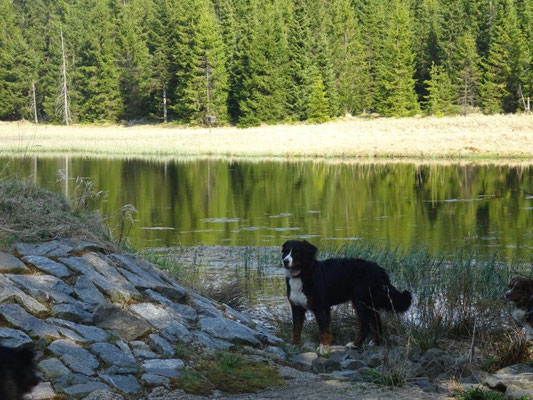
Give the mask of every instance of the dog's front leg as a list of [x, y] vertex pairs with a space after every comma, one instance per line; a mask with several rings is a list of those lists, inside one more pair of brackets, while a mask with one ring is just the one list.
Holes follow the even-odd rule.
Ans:
[[318, 350], [319, 354], [324, 354], [329, 352], [329, 346], [332, 342], [331, 329], [331, 322], [330, 309], [314, 312], [314, 314], [318, 324], [320, 335], [320, 346]]
[[293, 327], [293, 333], [292, 344], [297, 345], [300, 343], [302, 330], [305, 319], [305, 314], [306, 310], [302, 307], [293, 305], [291, 304], [292, 313]]

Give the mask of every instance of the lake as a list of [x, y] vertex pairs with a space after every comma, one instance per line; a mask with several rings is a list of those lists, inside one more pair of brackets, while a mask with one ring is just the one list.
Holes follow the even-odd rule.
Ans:
[[[302, 161], [298, 162], [266, 161], [196, 160], [167, 161], [84, 158], [0, 158], [4, 176], [17, 173], [21, 176], [30, 176], [39, 185], [71, 195], [77, 176], [92, 180], [97, 188], [107, 192], [107, 200], [100, 205], [101, 213], [107, 215], [130, 203], [139, 211], [129, 239], [138, 248], [202, 245], [247, 246], [278, 246], [287, 239], [304, 238], [323, 248], [335, 248], [361, 240], [374, 243], [405, 247], [427, 247], [432, 253], [449, 252], [460, 247], [486, 253], [498, 253], [504, 257], [531, 257], [533, 245], [533, 195], [533, 168], [467, 164], [437, 165], [417, 165], [406, 163], [355, 163]], [[58, 180], [59, 171], [69, 179]]]

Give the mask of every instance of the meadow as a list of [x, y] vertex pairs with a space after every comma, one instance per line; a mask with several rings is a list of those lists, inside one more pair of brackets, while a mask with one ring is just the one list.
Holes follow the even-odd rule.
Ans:
[[346, 118], [318, 125], [306, 124], [264, 126], [242, 129], [235, 127], [186, 127], [169, 124], [165, 125], [76, 125], [72, 126], [36, 125], [25, 122], [0, 122], [0, 154], [5, 155], [51, 154], [56, 155], [68, 153], [72, 155], [120, 156], [127, 158], [146, 156], [158, 157], [199, 157], [276, 158], [290, 159], [309, 158], [345, 159], [356, 158], [360, 159], [457, 160], [528, 160], [533, 154], [533, 117], [529, 115], [470, 115], [470, 116], [410, 118]]

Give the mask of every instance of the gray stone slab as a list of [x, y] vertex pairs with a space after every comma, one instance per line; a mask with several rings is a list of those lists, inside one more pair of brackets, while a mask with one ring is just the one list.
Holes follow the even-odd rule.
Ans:
[[256, 325], [254, 329], [257, 332], [256, 337], [262, 342], [269, 345], [278, 346], [285, 342], [280, 338], [270, 332], [265, 328], [259, 325]]
[[170, 357], [174, 356], [175, 352], [174, 348], [168, 341], [164, 339], [160, 336], [155, 334], [151, 334], [148, 338], [150, 346], [156, 352], [164, 355]]
[[168, 386], [170, 381], [169, 382], [169, 378], [158, 375], [146, 373], [142, 375], [141, 380], [145, 386]]
[[103, 253], [107, 253], [107, 252], [106, 248], [101, 245], [97, 244], [93, 242], [83, 240], [76, 244], [76, 245], [70, 252], [71, 254], [80, 255], [89, 252]]
[[61, 319], [55, 318], [48, 318], [46, 322], [57, 327], [67, 328], [75, 332], [83, 337], [84, 341], [91, 342], [99, 342], [106, 341], [109, 336], [109, 334], [102, 329], [94, 326], [90, 326], [79, 324], [69, 321]]
[[22, 331], [14, 329], [8, 328], [0, 328], [0, 345], [8, 347], [18, 347], [24, 344], [32, 342], [31, 338]]
[[223, 318], [223, 313], [210, 303], [200, 298], [195, 297], [191, 300], [193, 308], [195, 309], [197, 313], [203, 316], [208, 317], [219, 318]]
[[100, 390], [93, 392], [83, 399], [84, 400], [124, 400], [123, 396], [113, 392], [106, 390]]
[[144, 292], [149, 299], [171, 309], [182, 318], [191, 321], [196, 320], [198, 316], [195, 310], [191, 307], [187, 305], [174, 302], [169, 299], [163, 295], [153, 290], [149, 289], [144, 291]]
[[24, 263], [14, 256], [8, 253], [2, 252], [0, 250], [0, 273], [29, 273], [30, 271], [28, 267]]
[[83, 275], [78, 277], [74, 286], [74, 292], [79, 299], [84, 302], [93, 305], [105, 304], [107, 302], [104, 296], [97, 288], [87, 276]]
[[141, 388], [136, 378], [132, 375], [111, 375], [101, 374], [100, 376], [102, 380], [111, 386], [119, 390], [125, 394], [135, 394], [139, 392]]
[[171, 378], [175, 378], [181, 375], [180, 371], [186, 367], [183, 361], [178, 359], [168, 359], [164, 360], [158, 359], [154, 359], [152, 360], [145, 360], [141, 366], [142, 370], [146, 373], [163, 376]]
[[3, 275], [0, 274], [0, 304], [12, 301], [16, 302], [22, 305], [26, 310], [35, 315], [39, 316], [48, 313], [48, 308], [42, 304], [35, 300], [30, 296], [25, 293], [20, 289], [10, 280]]
[[200, 319], [198, 325], [201, 330], [213, 337], [239, 344], [259, 345], [260, 341], [256, 337], [256, 332], [246, 326], [234, 321], [224, 318], [216, 318], [206, 317]]
[[136, 374], [139, 368], [135, 367], [125, 367], [111, 366], [105, 370], [105, 374], [110, 375], [123, 375]]
[[91, 352], [97, 355], [105, 364], [109, 365], [113, 365], [121, 367], [136, 367], [136, 360], [131, 356], [127, 354], [113, 344], [102, 342], [98, 343], [93, 343], [90, 347]]
[[48, 324], [28, 313], [21, 307], [16, 304], [4, 304], [0, 306], [0, 314], [14, 327], [22, 330], [32, 337], [38, 337], [46, 339], [57, 338], [61, 337], [58, 331], [54, 326]]
[[157, 305], [149, 303], [140, 303], [130, 306], [130, 310], [137, 315], [148, 321], [153, 326], [157, 328], [168, 332], [184, 341], [190, 340], [191, 336], [188, 328], [184, 323], [180, 322], [180, 316], [167, 308]]
[[240, 312], [227, 305], [224, 304], [224, 316], [231, 319], [235, 320], [251, 328], [255, 328], [256, 324], [252, 319]]
[[55, 240], [47, 242], [31, 244], [27, 243], [19, 243], [15, 245], [15, 249], [18, 254], [22, 256], [28, 256], [33, 255], [40, 256], [59, 257], [63, 257], [67, 255], [72, 250], [73, 246], [73, 242], [71, 241], [60, 239], [62, 240]]
[[90, 324], [93, 318], [92, 314], [82, 309], [79, 305], [75, 304], [58, 304], [52, 307], [51, 313], [52, 317], [67, 320], [78, 323]]
[[96, 380], [85, 375], [80, 374], [71, 372], [71, 373], [60, 377], [54, 380], [53, 383], [54, 387], [58, 390], [60, 390], [70, 386], [84, 384], [95, 381]]
[[294, 356], [290, 358], [290, 360], [297, 363], [310, 369], [312, 367], [312, 363], [315, 359], [319, 358], [318, 357], [317, 353], [312, 352], [308, 352], [306, 353], [302, 353]]
[[49, 380], [53, 380], [58, 378], [62, 376], [67, 376], [73, 373], [57, 358], [49, 358], [39, 362], [37, 366], [43, 375], [44, 379]]
[[31, 393], [31, 400], [52, 400], [56, 398], [56, 394], [52, 387], [51, 383], [49, 382], [41, 382], [35, 387], [34, 387]]
[[54, 261], [46, 257], [40, 256], [26, 256], [21, 259], [26, 263], [29, 264], [36, 268], [49, 274], [59, 278], [63, 278], [67, 277], [71, 275], [70, 271], [62, 264]]
[[199, 344], [206, 348], [210, 350], [226, 350], [230, 349], [233, 345], [232, 343], [219, 339], [211, 337], [211, 336], [204, 332], [196, 331], [194, 334]]
[[[110, 297], [113, 302], [128, 302], [140, 296], [140, 293], [112, 267], [99, 258], [93, 253], [88, 253], [81, 257], [76, 257], [60, 258], [60, 261], [76, 272], [84, 275], [97, 287]], [[105, 276], [101, 271], [106, 272]], [[111, 273], [114, 269], [115, 274]], [[120, 276], [118, 279], [116, 275]]]
[[78, 301], [69, 295], [74, 292], [71, 287], [52, 275], [6, 275], [10, 280], [16, 283], [33, 297], [39, 301], [48, 302], [52, 301], [55, 303], [75, 303]]
[[[133, 280], [137, 280], [137, 277], [143, 280], [145, 284], [144, 288], [153, 288], [159, 286], [167, 286], [166, 284], [159, 276], [152, 265], [144, 261], [130, 255], [112, 254], [108, 258], [124, 269], [132, 273], [136, 276]], [[143, 287], [142, 283], [139, 287]]]
[[140, 317], [131, 314], [114, 305], [106, 304], [98, 306], [93, 315], [93, 321], [96, 326], [106, 329], [111, 329], [117, 331], [121, 338], [128, 341], [134, 340], [147, 334], [152, 329], [149, 323], [145, 321], [145, 317], [141, 313]]
[[71, 386], [64, 389], [64, 393], [73, 398], [81, 398], [94, 392], [100, 390], [107, 390], [107, 391], [111, 390], [109, 386], [101, 382], [91, 382], [84, 384], [80, 384]]
[[95, 369], [99, 367], [100, 364], [94, 355], [92, 355], [89, 351], [72, 341], [63, 339], [54, 341], [48, 348], [52, 353], [61, 358], [62, 361], [73, 371], [86, 375], [91, 376], [95, 374]]

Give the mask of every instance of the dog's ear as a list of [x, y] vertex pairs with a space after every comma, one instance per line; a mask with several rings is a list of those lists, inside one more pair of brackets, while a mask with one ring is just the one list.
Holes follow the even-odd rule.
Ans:
[[516, 276], [512, 278], [508, 285], [509, 288], [512, 288], [518, 279], [520, 279], [520, 277], [516, 277]]
[[304, 253], [306, 258], [312, 260], [316, 259], [316, 256], [318, 252], [318, 249], [313, 245], [305, 240], [302, 242], [304, 246], [303, 247]]

